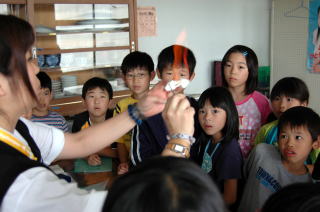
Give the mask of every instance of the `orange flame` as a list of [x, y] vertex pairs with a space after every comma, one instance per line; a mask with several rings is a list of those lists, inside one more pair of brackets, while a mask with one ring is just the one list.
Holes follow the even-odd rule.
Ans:
[[182, 45], [185, 40], [186, 36], [186, 32], [183, 30], [179, 35], [176, 42], [177, 45], [174, 45], [173, 48], [174, 55], [173, 70], [173, 80], [177, 81], [181, 79], [180, 78], [179, 68], [182, 64], [188, 69], [189, 69], [188, 65], [187, 56], [188, 52], [186, 48], [183, 48], [179, 45]]
[[179, 65], [181, 64], [182, 58], [182, 50], [181, 46], [175, 45], [174, 45], [173, 49], [174, 53], [174, 57], [173, 68], [172, 66], [173, 70], [173, 80], [177, 81], [180, 80]]

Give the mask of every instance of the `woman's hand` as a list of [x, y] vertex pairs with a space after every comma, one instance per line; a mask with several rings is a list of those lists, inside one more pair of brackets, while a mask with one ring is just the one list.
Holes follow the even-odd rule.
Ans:
[[164, 88], [164, 82], [160, 82], [154, 86], [137, 104], [139, 112], [145, 117], [149, 117], [159, 113], [163, 111], [167, 99], [169, 94]]
[[181, 133], [186, 134], [192, 136], [194, 132], [194, 116], [195, 112], [194, 108], [190, 106], [189, 100], [182, 94], [176, 94], [169, 98], [162, 113], [163, 118], [166, 124], [169, 134], [170, 135], [178, 133]]

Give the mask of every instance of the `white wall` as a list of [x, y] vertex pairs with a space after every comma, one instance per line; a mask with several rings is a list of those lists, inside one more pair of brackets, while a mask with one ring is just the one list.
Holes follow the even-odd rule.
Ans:
[[258, 55], [259, 61], [262, 66], [269, 65], [270, 29], [271, 0], [137, 0], [138, 6], [152, 6], [156, 7], [157, 16], [158, 32], [157, 36], [153, 37], [143, 37], [139, 38], [139, 50], [144, 51], [150, 54], [154, 60], [155, 64], [157, 63], [157, 57], [160, 51], [164, 48], [175, 43], [177, 37], [184, 28], [187, 33], [187, 39], [184, 44], [188, 47], [193, 50], [197, 60], [196, 73], [195, 79], [187, 89], [185, 93], [200, 93], [211, 85], [212, 63], [215, 60], [221, 60], [225, 52], [232, 46], [236, 44], [242, 44], [251, 47]]
[[[320, 113], [320, 106], [319, 108], [320, 97], [319, 93], [320, 89], [320, 74], [309, 73], [306, 66], [307, 56], [308, 23], [308, 18], [285, 17], [284, 15], [286, 12], [298, 7], [302, 0], [273, 0], [274, 6], [274, 11], [272, 17], [272, 26], [271, 65], [271, 85], [273, 85], [280, 79], [287, 76], [293, 76], [298, 77], [305, 81], [308, 86], [310, 93], [310, 99], [309, 106], [319, 113]], [[309, 1], [305, 0], [303, 5], [307, 6], [309, 5]]]

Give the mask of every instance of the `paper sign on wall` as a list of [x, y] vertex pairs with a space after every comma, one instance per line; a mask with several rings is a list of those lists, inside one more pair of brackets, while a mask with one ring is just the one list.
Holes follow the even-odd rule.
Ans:
[[155, 7], [138, 7], [137, 11], [138, 15], [137, 21], [138, 23], [138, 35], [139, 37], [152, 36], [156, 36], [157, 32], [156, 30], [157, 26], [156, 19], [156, 11]]

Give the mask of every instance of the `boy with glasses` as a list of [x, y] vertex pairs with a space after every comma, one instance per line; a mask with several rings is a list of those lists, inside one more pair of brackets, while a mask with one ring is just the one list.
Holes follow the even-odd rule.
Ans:
[[[114, 112], [114, 116], [128, 109], [128, 105], [138, 102], [140, 98], [146, 94], [149, 90], [150, 82], [154, 79], [155, 75], [154, 68], [154, 64], [152, 58], [148, 54], [143, 52], [136, 51], [128, 54], [124, 59], [122, 63], [121, 68], [124, 80], [126, 85], [131, 91], [132, 95], [119, 101], [116, 106]], [[118, 174], [123, 174], [127, 172], [129, 167], [128, 163], [130, 146], [131, 142], [131, 132], [130, 132], [117, 140], [117, 149], [120, 162], [118, 169]]]

